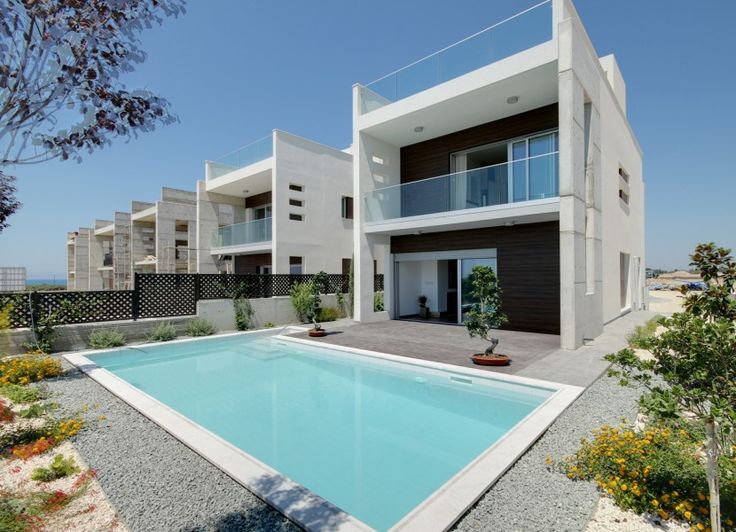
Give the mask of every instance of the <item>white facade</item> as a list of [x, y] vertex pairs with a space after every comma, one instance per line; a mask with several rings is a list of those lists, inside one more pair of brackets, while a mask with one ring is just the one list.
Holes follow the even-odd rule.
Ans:
[[[477, 229], [519, 227], [526, 224], [558, 223], [559, 233], [559, 332], [563, 348], [576, 348], [602, 332], [603, 324], [646, 304], [644, 288], [644, 191], [641, 150], [626, 118], [626, 87], [613, 55], [599, 59], [570, 0], [549, 0], [476, 36], [371, 84], [354, 86], [353, 135], [355, 207], [356, 317], [360, 322], [404, 316], [408, 293], [435, 294], [435, 308], [441, 310], [445, 303], [436, 282], [422, 282], [426, 274], [436, 280], [436, 270], [465, 253], [451, 242], [440, 244], [455, 250], [450, 255], [430, 254], [423, 263], [410, 264], [417, 257], [392, 255], [392, 240], [401, 236], [411, 249], [411, 238], [426, 243], [433, 232], [448, 240], [456, 230], [459, 240]], [[402, 183], [402, 173], [422, 166], [411, 160], [402, 165], [402, 150], [425, 143], [425, 166], [431, 167], [431, 148], [485, 124], [511, 124], [516, 116], [557, 105], [557, 122], [544, 131], [525, 131], [522, 139], [509, 128], [508, 140], [489, 146], [486, 156], [502, 157], [502, 162], [481, 168], [486, 180], [505, 187], [496, 201], [469, 202], [474, 176], [460, 154], [445, 162], [455, 174], [435, 178], [445, 172], [431, 172]], [[453, 54], [461, 54], [487, 35], [503, 49], [504, 39], [511, 40], [529, 32], [529, 45], [489, 59], [475, 69], [427, 81], [423, 90], [401, 92], [403, 86], [417, 83], [417, 72], [441, 72], [442, 67], [451, 69]], [[448, 184], [451, 204], [445, 208], [407, 209], [408, 204], [422, 202], [420, 191], [428, 192], [431, 178]], [[554, 193], [531, 194], [532, 166], [546, 160], [554, 161], [557, 182]], [[373, 312], [372, 263], [377, 257], [386, 261], [385, 292], [386, 312]], [[516, 146], [527, 146], [525, 158], [519, 160], [527, 172], [526, 195], [517, 200]], [[537, 158], [528, 146], [546, 134], [557, 145]], [[456, 153], [483, 143], [478, 135], [453, 148]], [[485, 258], [502, 268], [505, 255], [500, 249], [497, 258]], [[402, 278], [421, 285], [409, 290]], [[462, 298], [458, 294], [458, 314], [462, 308]], [[401, 273], [418, 267], [414, 275]]]
[[350, 154], [283, 131], [275, 130], [271, 136], [261, 140], [260, 151], [250, 156], [250, 146], [238, 151], [221, 161], [207, 161], [206, 166], [206, 180], [197, 184], [197, 216], [198, 272], [203, 273], [231, 272], [238, 273], [339, 273], [343, 271], [344, 261], [351, 259], [353, 224], [352, 212], [352, 158]]

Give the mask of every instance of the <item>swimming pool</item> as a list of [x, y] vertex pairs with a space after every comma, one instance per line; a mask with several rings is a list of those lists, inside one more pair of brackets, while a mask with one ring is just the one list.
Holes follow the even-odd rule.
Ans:
[[[328, 521], [317, 520], [275, 505], [309, 528], [363, 528], [386, 530], [396, 526], [418, 528], [422, 522], [433, 522], [440, 529], [450, 525], [494, 480], [473, 467], [484, 460], [501, 474], [509, 464], [510, 442], [523, 451], [579, 392], [578, 388], [498, 376], [484, 372], [317, 344], [272, 333], [243, 334], [150, 345], [66, 357], [175, 435], [176, 431], [144, 410], [164, 406], [187, 419], [195, 444], [187, 443], [232, 474], [216, 460], [197, 447], [197, 437], [223, 442], [257, 465], [265, 465], [264, 474], [244, 484], [273, 504], [269, 475], [278, 472], [297, 486], [289, 497], [318, 496], [337, 517]], [[457, 501], [465, 479], [474, 477], [485, 487], [466, 501]], [[136, 405], [136, 389], [149, 406]], [[454, 515], [440, 524], [438, 515]]]

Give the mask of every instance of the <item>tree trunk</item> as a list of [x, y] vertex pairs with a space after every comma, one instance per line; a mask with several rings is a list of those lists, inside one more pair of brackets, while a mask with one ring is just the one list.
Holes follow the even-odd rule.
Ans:
[[705, 421], [706, 435], [706, 447], [707, 467], [706, 471], [709, 489], [710, 501], [710, 510], [711, 528], [712, 532], [721, 532], [720, 499], [720, 484], [718, 464], [719, 453], [715, 422], [712, 418]]

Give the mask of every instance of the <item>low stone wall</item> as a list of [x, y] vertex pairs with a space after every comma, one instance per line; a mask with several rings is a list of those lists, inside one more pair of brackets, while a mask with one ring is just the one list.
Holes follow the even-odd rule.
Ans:
[[[194, 316], [181, 317], [159, 318], [77, 324], [60, 326], [55, 329], [58, 333], [54, 343], [54, 351], [71, 351], [89, 348], [88, 341], [90, 333], [98, 329], [115, 328], [125, 336], [127, 342], [144, 342], [151, 330], [161, 323], [171, 323], [176, 325], [178, 335], [184, 335], [188, 323]], [[259, 328], [268, 323], [278, 326], [298, 323], [289, 297], [249, 299], [254, 311], [251, 328]], [[233, 303], [232, 299], [216, 299], [197, 301], [197, 316], [213, 321], [218, 331], [234, 331], [236, 327]], [[0, 354], [19, 354], [23, 352], [22, 344], [31, 341], [32, 335], [30, 329], [15, 329], [0, 332]], [[335, 294], [321, 295], [323, 307], [337, 307], [337, 300]]]
[[[127, 342], [136, 342], [145, 341], [149, 333], [160, 323], [171, 323], [175, 326], [179, 335], [185, 334], [187, 324], [194, 316], [184, 317], [156, 318], [143, 319], [135, 321], [131, 320], [65, 325], [56, 328], [57, 335], [54, 341], [54, 351], [69, 351], [80, 350], [89, 348], [88, 342], [89, 336], [94, 330], [112, 328], [121, 332], [125, 337]], [[30, 329], [17, 329], [8, 331], [0, 332], [0, 353], [7, 354], [18, 354], [24, 352], [21, 345], [32, 340], [32, 334]]]
[[[271, 298], [258, 298], [249, 300], [254, 311], [251, 325], [255, 328], [263, 327], [267, 323], [279, 326], [299, 323], [289, 297], [273, 297]], [[233, 301], [229, 299], [217, 299], [215, 300], [200, 300], [197, 304], [197, 310], [198, 316], [212, 321], [220, 331], [235, 330], [235, 318]], [[322, 307], [337, 307], [337, 300], [335, 294], [321, 295]]]

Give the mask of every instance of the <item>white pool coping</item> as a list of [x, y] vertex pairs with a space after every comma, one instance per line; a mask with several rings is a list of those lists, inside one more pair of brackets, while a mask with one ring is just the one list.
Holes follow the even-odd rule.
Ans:
[[[447, 530], [511, 467], [569, 405], [583, 392], [584, 388], [524, 377], [494, 373], [482, 370], [295, 338], [284, 335], [307, 330], [300, 327], [287, 327], [171, 341], [167, 344], [209, 340], [238, 335], [268, 335], [286, 341], [345, 353], [352, 356], [366, 357], [451, 373], [455, 376], [463, 376], [555, 390], [552, 395], [499, 439], [399, 521], [391, 530], [424, 532], [430, 530]], [[113, 349], [93, 350], [64, 354], [64, 358], [102, 386], [178, 439], [294, 522], [308, 530], [361, 531], [374, 530], [366, 524], [144, 392], [91, 361], [87, 356], [129, 349], [153, 347], [162, 343], [149, 343]]]

